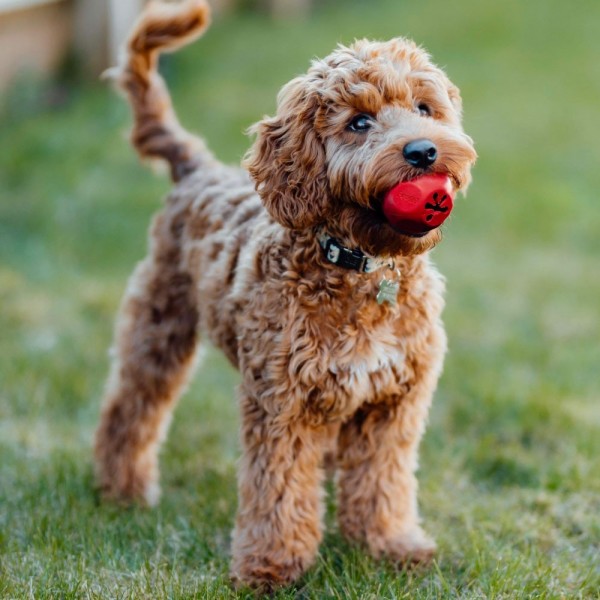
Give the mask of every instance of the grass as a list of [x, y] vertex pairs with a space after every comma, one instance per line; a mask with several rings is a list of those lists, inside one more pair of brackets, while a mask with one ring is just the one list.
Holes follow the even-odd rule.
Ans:
[[[598, 94], [600, 90], [599, 4], [590, 0], [575, 5], [556, 1], [482, 3], [475, 0], [410, 2], [326, 2], [307, 23], [274, 24], [259, 16], [244, 15], [217, 22], [203, 41], [163, 64], [184, 123], [204, 134], [220, 158], [237, 162], [248, 144], [241, 130], [272, 109], [278, 87], [339, 41], [406, 34], [425, 44], [461, 87], [465, 103], [465, 127], [476, 140], [480, 157], [468, 199], [460, 201], [435, 259], [448, 278], [446, 321], [450, 340], [450, 351], [421, 453], [421, 504], [426, 523], [440, 545], [439, 559], [432, 569], [406, 573], [373, 561], [340, 539], [330, 505], [328, 533], [316, 566], [295, 589], [279, 592], [278, 598], [600, 598], [600, 421], [598, 381], [600, 213], [597, 209], [600, 169]], [[147, 223], [169, 184], [141, 167], [122, 136], [129, 122], [126, 105], [96, 83], [70, 88], [67, 103], [45, 109], [25, 84], [9, 96], [0, 127], [0, 434], [0, 598], [236, 598], [227, 581], [229, 535], [236, 507], [235, 465], [238, 453], [234, 386], [239, 378], [213, 350], [179, 407], [162, 458], [164, 499], [155, 511], [101, 505], [93, 488], [91, 450], [115, 313], [128, 273], [144, 254]]]

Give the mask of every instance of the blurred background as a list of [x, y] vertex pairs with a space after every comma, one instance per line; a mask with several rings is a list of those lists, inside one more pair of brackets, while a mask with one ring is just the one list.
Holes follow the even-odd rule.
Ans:
[[[501, 2], [426, 0], [213, 0], [216, 16], [205, 38], [161, 63], [183, 125], [203, 135], [221, 160], [238, 163], [248, 145], [244, 128], [274, 110], [278, 88], [336, 45], [361, 37], [385, 39], [404, 34], [425, 46], [463, 92], [465, 130], [473, 137], [480, 157], [467, 198], [460, 199], [433, 258], [448, 280], [446, 321], [450, 349], [421, 454], [421, 501], [425, 522], [441, 547], [438, 567], [420, 574], [399, 574], [346, 547], [336, 532], [330, 505], [330, 530], [317, 565], [298, 592], [301, 597], [591, 597], [600, 589], [600, 395], [600, 263], [600, 142], [600, 4], [594, 0], [505, 0]], [[225, 587], [229, 532], [236, 506], [235, 465], [238, 455], [235, 392], [238, 375], [212, 350], [177, 412], [162, 456], [164, 499], [156, 511], [100, 506], [93, 488], [91, 449], [118, 303], [133, 265], [145, 255], [147, 224], [170, 186], [167, 178], [143, 167], [126, 140], [130, 119], [126, 103], [97, 80], [101, 70], [113, 63], [119, 46], [141, 4], [141, 0], [0, 0], [0, 597], [44, 596], [234, 597]]]

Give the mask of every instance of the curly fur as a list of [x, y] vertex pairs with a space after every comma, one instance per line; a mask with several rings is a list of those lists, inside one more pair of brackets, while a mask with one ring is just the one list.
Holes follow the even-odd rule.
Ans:
[[[135, 119], [133, 142], [142, 155], [166, 159], [177, 184], [152, 225], [149, 254], [132, 275], [117, 322], [114, 356], [95, 445], [98, 480], [107, 498], [155, 503], [159, 497], [157, 457], [172, 411], [190, 373], [200, 333], [221, 348], [242, 374], [239, 396], [243, 453], [239, 470], [239, 506], [232, 544], [232, 576], [238, 583], [269, 587], [294, 581], [313, 563], [322, 535], [324, 460], [328, 452], [336, 469], [339, 529], [350, 539], [362, 544], [376, 557], [387, 556], [401, 563], [428, 560], [436, 547], [420, 527], [416, 496], [417, 450], [442, 365], [447, 342], [441, 320], [444, 284], [426, 254], [442, 237], [437, 229], [418, 239], [398, 233], [387, 224], [380, 211], [381, 198], [394, 184], [422, 173], [402, 160], [402, 149], [409, 140], [426, 137], [435, 142], [439, 155], [431, 170], [450, 174], [458, 190], [466, 188], [476, 155], [470, 139], [462, 132], [460, 93], [422, 49], [401, 37], [387, 42], [358, 41], [348, 47], [342, 46], [281, 89], [276, 116], [263, 119], [251, 129], [256, 138], [244, 161], [248, 171], [220, 164], [206, 149], [202, 141], [184, 131], [175, 119], [165, 87], [155, 70], [157, 53], [196, 37], [208, 24], [208, 8], [203, 0], [190, 0], [178, 5], [151, 4], [132, 33], [124, 63], [114, 74], [129, 96]], [[393, 258], [402, 275], [397, 305], [379, 304], [374, 300], [382, 274], [344, 270], [326, 261], [316, 237], [321, 227], [344, 243], [374, 255]], [[358, 113], [369, 113], [376, 121], [366, 135], [347, 130], [348, 121]], [[419, 115], [414, 109], [421, 101], [431, 106], [431, 117]]]

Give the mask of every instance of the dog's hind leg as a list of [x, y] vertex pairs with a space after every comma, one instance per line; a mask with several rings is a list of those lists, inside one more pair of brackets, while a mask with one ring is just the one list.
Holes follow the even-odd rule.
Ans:
[[[115, 353], [100, 424], [96, 436], [95, 453], [98, 479], [105, 496], [123, 499], [140, 499], [151, 505], [158, 499], [158, 447], [164, 437], [173, 407], [186, 381], [195, 353], [198, 316], [192, 278], [181, 266], [180, 237], [188, 208], [173, 195], [165, 212], [156, 219], [151, 238], [153, 242], [151, 256], [136, 269], [123, 302], [116, 332]], [[127, 93], [133, 109], [134, 123], [132, 142], [142, 156], [164, 160], [169, 164], [173, 181], [179, 181], [197, 169], [215, 162], [202, 141], [184, 130], [176, 118], [166, 86], [157, 71], [159, 53], [175, 50], [196, 38], [205, 30], [209, 22], [209, 7], [205, 0], [187, 0], [179, 3], [150, 2], [130, 34], [121, 65], [108, 73]]]
[[118, 318], [112, 368], [105, 396], [101, 420], [96, 436], [95, 455], [98, 481], [104, 495], [110, 498], [125, 500], [139, 500], [151, 505], [158, 501], [158, 448], [166, 433], [175, 402], [181, 393], [190, 372], [196, 350], [198, 315], [193, 282], [190, 276], [180, 268], [180, 254], [177, 223], [163, 213], [156, 219], [152, 234], [153, 248], [150, 256], [137, 267], [130, 281]]

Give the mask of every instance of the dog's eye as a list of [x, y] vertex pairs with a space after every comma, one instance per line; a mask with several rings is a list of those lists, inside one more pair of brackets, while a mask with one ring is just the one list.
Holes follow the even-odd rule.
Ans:
[[427, 104], [421, 103], [416, 107], [416, 112], [421, 116], [431, 116], [431, 110]]
[[373, 121], [370, 116], [365, 114], [361, 114], [353, 118], [348, 125], [348, 130], [355, 132], [359, 132], [361, 133], [366, 131], [372, 127]]

